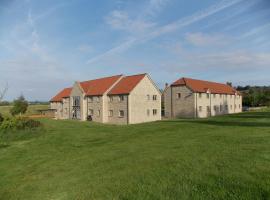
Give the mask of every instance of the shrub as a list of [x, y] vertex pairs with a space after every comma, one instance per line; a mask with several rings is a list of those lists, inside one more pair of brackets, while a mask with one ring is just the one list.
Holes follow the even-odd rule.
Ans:
[[17, 128], [17, 119], [14, 117], [10, 118], [5, 118], [1, 124], [0, 129], [1, 130], [12, 130]]
[[3, 122], [2, 122], [0, 126], [0, 130], [5, 130], [3, 131], [10, 130], [17, 130], [32, 129], [37, 128], [41, 126], [41, 123], [38, 121], [27, 118], [15, 117], [11, 117], [13, 118], [5, 118]]
[[0, 112], [0, 126], [1, 124], [4, 120], [4, 118]]

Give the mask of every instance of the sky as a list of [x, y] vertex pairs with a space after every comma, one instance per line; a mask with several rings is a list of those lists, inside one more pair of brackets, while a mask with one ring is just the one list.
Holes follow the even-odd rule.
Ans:
[[140, 73], [148, 73], [160, 88], [164, 88], [165, 83], [171, 83], [179, 78], [184, 77], [221, 82], [231, 82], [235, 85], [270, 85], [270, 0], [109, 0], [0, 0], [0, 89], [8, 83], [9, 89], [5, 99], [11, 100], [22, 94], [29, 100], [47, 101], [63, 88], [72, 86], [75, 81], [82, 81], [119, 74], [130, 75]]

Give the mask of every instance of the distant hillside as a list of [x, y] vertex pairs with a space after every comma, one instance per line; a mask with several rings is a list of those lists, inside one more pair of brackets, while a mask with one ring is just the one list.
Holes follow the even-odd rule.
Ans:
[[259, 106], [270, 106], [270, 86], [247, 86], [243, 87], [238, 85], [237, 90], [241, 92], [243, 96], [243, 105], [246, 106], [250, 106], [254, 107]]

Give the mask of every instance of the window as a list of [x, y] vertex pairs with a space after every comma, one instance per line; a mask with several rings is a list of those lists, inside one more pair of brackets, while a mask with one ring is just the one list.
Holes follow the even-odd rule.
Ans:
[[125, 111], [121, 110], [119, 112], [119, 117], [123, 118], [124, 116], [124, 112]]
[[100, 97], [96, 97], [96, 101], [99, 102], [100, 102]]
[[202, 93], [199, 93], [199, 98], [202, 98]]
[[222, 112], [223, 108], [222, 104], [221, 106], [220, 104], [220, 112]]
[[150, 95], [147, 95], [147, 99], [149, 102], [150, 98]]
[[101, 114], [100, 110], [97, 111], [97, 116], [99, 117]]
[[109, 102], [113, 102], [113, 97], [111, 97], [113, 96], [109, 97]]
[[235, 110], [237, 107], [235, 103], [235, 105]]
[[219, 108], [218, 106], [214, 106], [214, 110], [217, 112], [219, 111], [218, 107]]
[[113, 110], [109, 110], [109, 117], [113, 117]]
[[153, 95], [153, 101], [156, 101], [157, 99], [157, 95]]
[[157, 115], [157, 109], [153, 109], [153, 114], [154, 116]]
[[74, 98], [73, 96], [73, 106], [79, 107], [80, 105], [80, 97], [79, 96], [75, 96]]
[[225, 109], [227, 112], [228, 108], [228, 105], [225, 105]]
[[210, 112], [210, 106], [207, 106], [207, 112]]
[[241, 108], [241, 104], [239, 104], [239, 110]]
[[209, 99], [210, 98], [210, 94], [207, 94], [207, 98]]
[[89, 102], [93, 102], [93, 97], [89, 97]]
[[181, 93], [177, 93], [177, 98], [180, 99], [181, 99]]
[[150, 111], [151, 110], [147, 109], [147, 116], [150, 116]]
[[199, 112], [202, 112], [202, 106], [199, 106]]
[[122, 95], [119, 96], [119, 101], [124, 101], [124, 96]]
[[89, 115], [93, 116], [91, 115], [93, 115], [93, 110], [91, 109], [89, 109]]

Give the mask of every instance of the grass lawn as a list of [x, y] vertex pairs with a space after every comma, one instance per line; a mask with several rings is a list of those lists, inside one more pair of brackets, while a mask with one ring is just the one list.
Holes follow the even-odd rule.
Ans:
[[[44, 109], [48, 109], [49, 107], [49, 105], [30, 105], [29, 104], [28, 109], [26, 113], [26, 115], [31, 115], [38, 114], [38, 111], [36, 110]], [[6, 116], [10, 116], [10, 109], [13, 107], [11, 106], [0, 106], [0, 113]]]
[[13, 137], [4, 145], [0, 146], [0, 199], [6, 200], [21, 199], [31, 200], [64, 199], [102, 199], [106, 200], [113, 199], [150, 199], [157, 200], [176, 199], [241, 199], [245, 200], [270, 199], [270, 111], [263, 112], [253, 112], [200, 120], [175, 120], [136, 125], [122, 126], [104, 125], [92, 123], [72, 121], [59, 121], [47, 119], [41, 119], [45, 127], [35, 132], [21, 132], [13, 133]]

